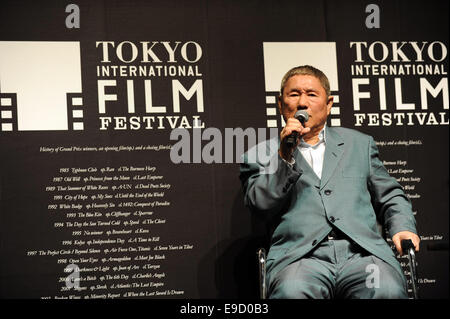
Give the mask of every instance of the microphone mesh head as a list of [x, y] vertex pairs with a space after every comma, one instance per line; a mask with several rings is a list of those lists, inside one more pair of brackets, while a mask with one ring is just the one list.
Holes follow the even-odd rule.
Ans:
[[296, 112], [294, 117], [302, 123], [306, 122], [307, 120], [308, 122], [309, 117], [308, 113], [304, 110], [300, 110]]

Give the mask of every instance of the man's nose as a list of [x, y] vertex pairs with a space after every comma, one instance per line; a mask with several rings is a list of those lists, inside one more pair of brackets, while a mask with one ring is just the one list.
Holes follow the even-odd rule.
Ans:
[[299, 110], [303, 109], [307, 109], [308, 107], [307, 95], [305, 94], [301, 94], [299, 97], [297, 109]]

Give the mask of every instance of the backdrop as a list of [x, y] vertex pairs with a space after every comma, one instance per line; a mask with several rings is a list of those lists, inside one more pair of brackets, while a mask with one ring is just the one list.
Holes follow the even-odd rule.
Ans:
[[374, 137], [387, 170], [401, 183], [412, 203], [422, 242], [418, 256], [420, 293], [423, 298], [448, 298], [448, 215], [449, 209], [448, 138], [449, 116], [448, 73], [448, 1], [300, 1], [171, 1], [79, 1], [72, 4], [67, 1], [2, 1], [0, 8], [0, 161], [0, 298], [258, 298], [256, 248], [267, 245], [266, 222], [245, 209], [238, 175], [239, 157], [246, 148], [276, 133], [283, 124], [276, 108], [276, 97], [282, 75], [293, 66], [310, 63], [328, 74], [335, 103], [327, 125], [355, 128]]

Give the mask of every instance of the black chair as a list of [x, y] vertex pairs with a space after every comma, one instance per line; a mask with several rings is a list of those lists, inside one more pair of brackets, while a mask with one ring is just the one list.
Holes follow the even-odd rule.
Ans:
[[[408, 284], [408, 290], [412, 290], [412, 299], [419, 299], [419, 294], [417, 280], [417, 265], [414, 245], [411, 240], [402, 240], [401, 244], [403, 252], [407, 252], [410, 280], [407, 280]], [[266, 269], [266, 250], [263, 248], [259, 248], [257, 251], [259, 282], [259, 295], [261, 299], [266, 299], [267, 295]]]
[[267, 293], [266, 272], [266, 250], [263, 248], [259, 248], [257, 251], [258, 266], [259, 272], [258, 270], [259, 278], [259, 295], [261, 299], [266, 299]]
[[401, 243], [402, 248], [403, 252], [407, 251], [408, 260], [408, 264], [410, 272], [410, 280], [408, 281], [409, 287], [412, 291], [413, 295], [413, 299], [419, 299], [418, 281], [417, 272], [417, 264], [415, 252], [415, 248], [411, 240], [407, 239], [409, 240], [402, 240]]

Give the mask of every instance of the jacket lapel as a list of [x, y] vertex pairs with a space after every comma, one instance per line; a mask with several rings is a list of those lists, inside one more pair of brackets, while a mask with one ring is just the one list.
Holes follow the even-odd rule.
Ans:
[[344, 152], [344, 141], [340, 135], [332, 128], [326, 126], [326, 145], [322, 173], [320, 184], [320, 189], [324, 188], [333, 174]]

